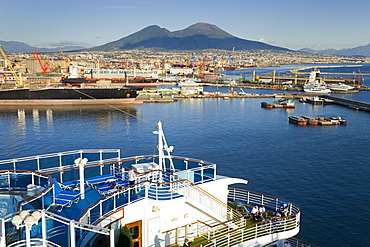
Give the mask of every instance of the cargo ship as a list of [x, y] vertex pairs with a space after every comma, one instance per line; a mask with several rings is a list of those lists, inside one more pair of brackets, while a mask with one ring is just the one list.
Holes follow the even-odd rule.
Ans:
[[81, 78], [66, 78], [62, 77], [61, 82], [66, 85], [69, 86], [96, 86], [100, 84], [103, 84], [111, 86], [125, 86], [146, 87], [157, 87], [159, 84], [158, 79], [150, 78], [142, 78], [124, 79], [120, 79], [116, 78], [116, 79], [111, 78], [103, 79], [90, 79], [79, 77]]
[[132, 87], [117, 87], [115, 88], [53, 88], [29, 89], [30, 88], [14, 89], [4, 90], [0, 90], [0, 100], [70, 100], [93, 99], [111, 99], [132, 98], [136, 98], [138, 95], [138, 91], [142, 88]]
[[158, 75], [163, 71], [159, 70], [150, 70], [128, 69], [86, 69], [82, 72], [83, 76], [80, 76], [79, 69], [75, 66], [71, 66], [69, 70], [70, 74], [67, 76], [61, 78], [61, 82], [66, 85], [77, 86], [95, 86], [101, 84], [112, 86], [125, 86], [148, 87], [157, 87], [159, 84], [158, 79]]

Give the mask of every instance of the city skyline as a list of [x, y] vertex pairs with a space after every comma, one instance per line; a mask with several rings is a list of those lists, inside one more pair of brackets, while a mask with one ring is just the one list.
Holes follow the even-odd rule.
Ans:
[[367, 13], [370, 8], [370, 2], [364, 0], [346, 1], [322, 1], [314, 0], [309, 2], [288, 0], [283, 2], [270, 0], [252, 1], [246, 0], [218, 1], [199, 1], [189, 0], [185, 2], [167, 1], [154, 2], [146, 0], [131, 2], [116, 0], [105, 1], [67, 0], [62, 2], [39, 0], [31, 1], [19, 0], [7, 2], [1, 6], [3, 10], [0, 19], [4, 24], [0, 26], [0, 40], [25, 42], [30, 45], [38, 47], [56, 47], [70, 45], [77, 45], [89, 47], [102, 45], [125, 37], [151, 25], [157, 25], [170, 31], [174, 31], [183, 29], [198, 22], [203, 22], [215, 25], [234, 36], [243, 39], [261, 42], [294, 50], [308, 48], [320, 50], [330, 48], [338, 49], [349, 48], [370, 44], [370, 35], [364, 31], [370, 23]]

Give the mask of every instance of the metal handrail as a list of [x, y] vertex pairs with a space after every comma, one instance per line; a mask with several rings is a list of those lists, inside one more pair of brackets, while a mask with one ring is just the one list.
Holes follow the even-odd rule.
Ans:
[[[45, 210], [40, 211], [42, 216], [41, 220], [41, 224], [45, 224], [47, 220], [52, 220], [52, 221], [60, 223], [65, 226], [69, 228], [69, 232], [71, 232], [71, 228], [74, 232], [74, 229], [79, 229], [88, 233], [97, 234], [102, 234], [108, 236], [112, 239], [114, 239], [113, 233], [111, 229], [96, 226], [82, 223], [77, 221], [72, 221], [69, 219], [59, 215], [50, 212]], [[61, 246], [51, 241], [55, 237], [61, 234], [65, 234], [65, 231], [58, 229], [58, 232], [52, 236], [49, 236], [50, 232], [47, 233], [48, 236], [46, 238], [46, 234], [42, 233], [44, 239], [36, 238], [30, 238], [31, 244], [33, 246], [52, 246], [59, 247]], [[5, 240], [1, 240], [6, 236], [2, 234], [5, 233], [5, 229], [6, 223], [10, 223], [12, 219], [16, 213], [10, 214], [5, 217], [1, 219], [1, 225], [4, 232], [0, 232], [0, 242], [3, 241], [5, 244]], [[6, 246], [25, 246], [25, 239], [20, 239], [20, 240], [10, 243]], [[72, 245], [72, 239], [66, 239], [67, 245]], [[75, 242], [73, 244], [77, 244], [77, 241], [81, 241], [84, 239], [80, 237], [79, 239], [74, 239]], [[10, 227], [17, 228], [12, 224], [8, 224], [7, 228]], [[46, 224], [41, 226], [46, 229]], [[54, 231], [55, 227], [52, 228]]]
[[[288, 240], [288, 241], [292, 247], [318, 247], [318, 246], [307, 242], [293, 237], [293, 238], [285, 239]], [[266, 247], [271, 245], [271, 244], [279, 241], [281, 240], [276, 240], [278, 241], [275, 241], [266, 245], [265, 245], [261, 247]]]
[[[57, 247], [62, 247], [62, 246], [47, 240], [44, 240], [40, 238], [33, 238], [31, 239], [30, 240], [30, 245], [33, 246], [40, 246]], [[13, 244], [8, 245], [8, 247], [12, 247], [14, 246], [18, 247], [27, 246], [26, 240], [21, 240], [17, 241], [12, 243]]]
[[[241, 227], [237, 229], [232, 229], [228, 227], [224, 227], [223, 229], [217, 229], [206, 234], [207, 240], [195, 246], [197, 247], [204, 246], [231, 246], [243, 242], [264, 236], [276, 233], [299, 229], [300, 223], [300, 210], [299, 206], [291, 202], [275, 197], [259, 193], [241, 189], [233, 188], [229, 188], [229, 193], [228, 197], [229, 201], [236, 202], [244, 201], [247, 204], [265, 205], [267, 207], [272, 206], [271, 209], [276, 209], [276, 202], [284, 201], [285, 202], [289, 202], [291, 206], [289, 215], [281, 218], [282, 224], [278, 225], [270, 219], [264, 221]], [[254, 198], [259, 198], [259, 201]]]
[[[83, 149], [81, 150], [75, 150], [56, 153], [46, 154], [33, 156], [23, 157], [11, 159], [4, 160], [0, 160], [0, 168], [2, 164], [3, 165], [8, 164], [12, 166], [14, 170], [17, 170], [16, 164], [20, 162], [31, 161], [36, 161], [36, 165], [39, 166], [40, 162], [40, 160], [48, 158], [53, 158], [58, 157], [60, 158], [59, 162], [62, 163], [61, 157], [78, 154], [80, 155], [87, 154], [96, 154], [113, 153], [117, 153], [117, 155], [116, 159], [120, 160], [120, 150], [118, 149]], [[61, 163], [58, 167], [62, 167]], [[42, 170], [40, 169], [33, 169], [36, 170]]]
[[[20, 175], [18, 174], [25, 175], [30, 175], [45, 179], [49, 184], [48, 186], [43, 188], [43, 190], [36, 194], [31, 196], [30, 197], [18, 202], [17, 205], [17, 210], [20, 211], [22, 210], [22, 206], [23, 206], [46, 195], [49, 191], [53, 189], [53, 185], [52, 178], [48, 175], [43, 174], [36, 171], [22, 170], [12, 170], [8, 169], [10, 170], [0, 170], [0, 174], [7, 174], [8, 176], [11, 174], [15, 174]], [[42, 204], [42, 209], [46, 209], [43, 207], [46, 205]], [[40, 184], [36, 183], [34, 184], [38, 185]]]

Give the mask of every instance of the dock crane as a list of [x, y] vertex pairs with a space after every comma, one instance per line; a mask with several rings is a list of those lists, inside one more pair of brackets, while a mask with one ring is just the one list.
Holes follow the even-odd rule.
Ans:
[[0, 45], [0, 50], [7, 64], [7, 66], [10, 70], [13, 76], [16, 81], [16, 84], [21, 85], [19, 86], [24, 87], [24, 83], [20, 72], [18, 75], [16, 71], [15, 72], [13, 65], [12, 67], [12, 62], [10, 61], [2, 47], [2, 45]]
[[67, 59], [62, 49], [62, 47], [59, 47], [60, 51], [61, 54], [65, 64], [65, 68], [68, 69], [68, 64]]
[[[285, 72], [288, 74], [290, 73], [294, 74], [295, 78], [295, 84], [297, 84], [297, 81], [298, 75], [305, 75], [311, 73], [309, 72], [300, 72], [301, 70], [305, 70], [313, 68], [314, 69], [323, 68], [327, 68], [346, 67], [359, 67], [363, 65], [340, 65], [338, 66], [335, 65], [331, 66], [315, 66], [297, 69]], [[370, 73], [364, 73], [359, 70], [361, 69], [358, 69], [358, 72], [347, 73], [329, 72], [320, 72], [320, 75], [341, 75], [358, 76], [357, 82], [358, 81], [359, 82], [364, 81], [360, 78], [364, 75], [370, 75]], [[319, 77], [320, 80], [322, 80], [322, 77]]]
[[42, 70], [42, 74], [44, 74], [48, 73], [49, 67], [50, 66], [48, 62], [43, 60], [41, 55], [36, 48], [33, 53], [34, 53], [34, 56], [38, 61], [40, 65]]

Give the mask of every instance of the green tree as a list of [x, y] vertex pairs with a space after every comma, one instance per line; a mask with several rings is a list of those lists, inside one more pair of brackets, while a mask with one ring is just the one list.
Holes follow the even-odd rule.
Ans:
[[126, 226], [123, 226], [120, 230], [120, 232], [118, 242], [118, 247], [133, 247], [134, 245], [133, 241], [132, 240], [132, 236], [129, 230]]

